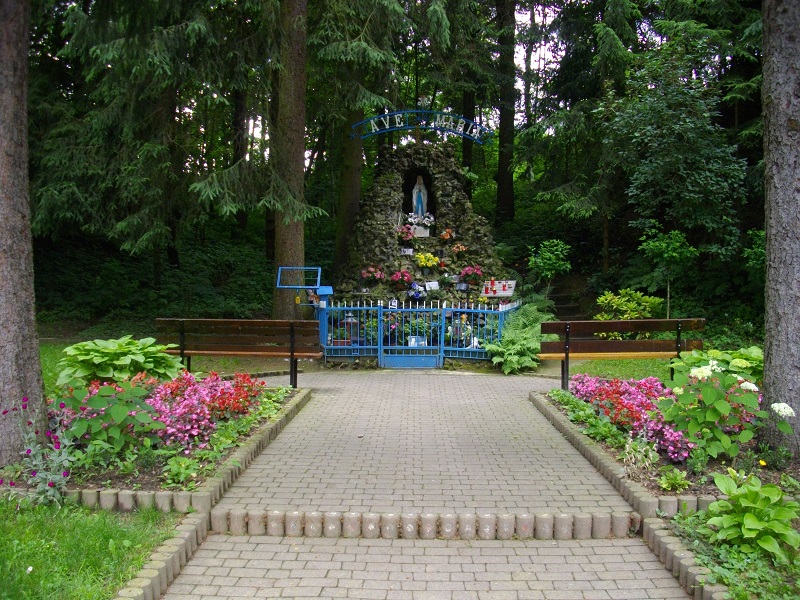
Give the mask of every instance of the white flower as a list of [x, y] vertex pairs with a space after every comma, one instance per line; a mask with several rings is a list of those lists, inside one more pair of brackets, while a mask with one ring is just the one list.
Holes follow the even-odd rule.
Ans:
[[675, 395], [678, 396], [682, 395], [684, 393], [684, 389], [681, 387], [676, 387], [672, 390]]
[[712, 371], [710, 366], [703, 366], [697, 367], [691, 369], [689, 373], [690, 376], [701, 380], [706, 379], [712, 376]]
[[776, 403], [771, 405], [771, 408], [776, 415], [782, 418], [791, 418], [795, 417], [795, 411], [788, 404], [784, 403]]
[[759, 388], [753, 383], [749, 381], [744, 380], [740, 382], [739, 387], [743, 390], [747, 391], [758, 392]]
[[29, 566], [26, 571], [27, 573], [31, 573], [33, 569], [33, 566]]
[[718, 366], [718, 362], [715, 360], [710, 360], [708, 366], [711, 372], [722, 372], [723, 370], [722, 368]]

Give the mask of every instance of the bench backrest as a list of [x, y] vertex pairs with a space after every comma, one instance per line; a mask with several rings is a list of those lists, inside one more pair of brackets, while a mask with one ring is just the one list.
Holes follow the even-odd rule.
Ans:
[[[571, 353], [669, 352], [677, 354], [683, 351], [703, 348], [702, 340], [683, 338], [682, 333], [687, 332], [704, 330], [705, 319], [637, 319], [635, 320], [606, 320], [560, 321], [542, 322], [541, 333], [558, 335], [562, 340], [541, 342], [541, 353], [563, 353], [568, 349]], [[601, 339], [596, 334], [629, 333], [652, 333], [655, 332], [676, 332], [676, 339]]]
[[232, 352], [262, 351], [289, 354], [293, 346], [295, 352], [320, 351], [319, 322], [315, 320], [296, 320], [292, 321], [274, 320], [228, 319], [194, 319], [162, 318], [155, 321], [160, 342], [176, 344], [185, 351]]

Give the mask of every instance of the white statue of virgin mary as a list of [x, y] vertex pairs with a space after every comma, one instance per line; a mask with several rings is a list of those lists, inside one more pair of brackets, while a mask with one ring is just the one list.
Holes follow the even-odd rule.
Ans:
[[412, 195], [413, 211], [417, 216], [422, 217], [427, 213], [427, 192], [422, 176], [418, 176], [416, 184], [412, 190]]

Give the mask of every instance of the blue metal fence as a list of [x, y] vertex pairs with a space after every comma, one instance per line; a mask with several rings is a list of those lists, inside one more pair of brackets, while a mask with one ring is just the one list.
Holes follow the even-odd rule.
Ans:
[[324, 347], [326, 359], [338, 357], [376, 357], [379, 367], [394, 368], [437, 368], [442, 366], [445, 358], [472, 359], [482, 360], [489, 358], [484, 346], [486, 342], [497, 342], [501, 337], [505, 318], [519, 307], [519, 302], [493, 305], [471, 303], [453, 304], [437, 302], [390, 304], [386, 303], [333, 303], [325, 301], [317, 309], [320, 326], [321, 343]]

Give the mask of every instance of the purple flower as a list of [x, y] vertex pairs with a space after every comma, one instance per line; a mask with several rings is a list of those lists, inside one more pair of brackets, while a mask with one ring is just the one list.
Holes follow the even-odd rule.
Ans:
[[51, 481], [47, 483], [47, 486], [51, 488], [55, 486], [54, 482]]
[[29, 448], [30, 449], [26, 449], [26, 455], [30, 455], [32, 452], [33, 451]]
[[31, 476], [34, 477], [35, 477], [37, 473], [38, 472], [34, 470], [34, 471], [31, 472]]
[[67, 477], [69, 476], [69, 471], [63, 471], [62, 474], [62, 476], [66, 478]]
[[59, 408], [64, 409], [66, 406], [64, 402], [60, 402], [62, 403], [59, 403]]

